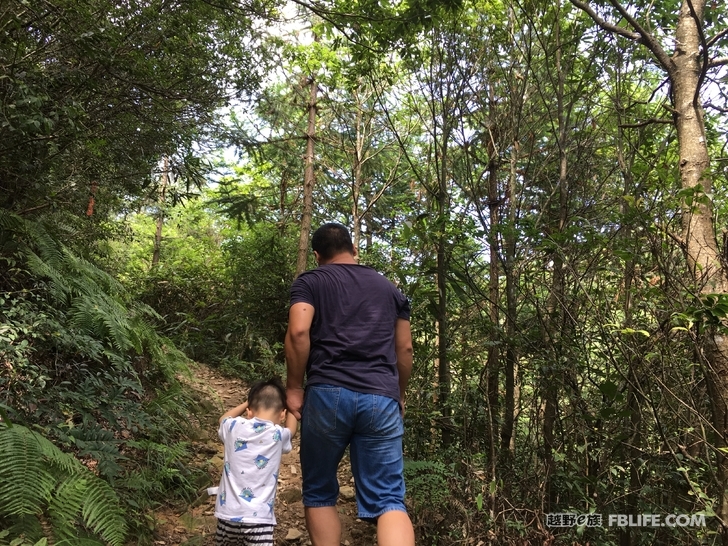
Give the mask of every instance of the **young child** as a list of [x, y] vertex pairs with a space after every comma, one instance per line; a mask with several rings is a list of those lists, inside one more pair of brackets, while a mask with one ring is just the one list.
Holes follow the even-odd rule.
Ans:
[[[249, 392], [247, 401], [221, 415], [218, 434], [224, 445], [224, 465], [217, 496], [215, 515], [218, 520], [216, 535], [216, 546], [242, 546], [252, 544], [256, 546], [274, 546], [273, 530], [275, 525], [274, 506], [281, 455], [292, 450], [291, 441], [297, 431], [297, 421], [294, 415], [285, 411], [286, 392], [280, 380], [272, 379], [254, 383]], [[279, 425], [285, 417], [285, 428]]]

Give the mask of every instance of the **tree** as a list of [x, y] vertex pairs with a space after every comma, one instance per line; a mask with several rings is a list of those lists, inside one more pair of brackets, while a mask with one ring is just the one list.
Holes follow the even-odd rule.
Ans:
[[[677, 14], [669, 12], [670, 5], [655, 14], [675, 23], [674, 49], [671, 55], [663, 44], [667, 37], [650, 30], [653, 15], [647, 10], [631, 11], [615, 0], [610, 0], [612, 10], [595, 10], [592, 4], [578, 0], [570, 2], [585, 12], [604, 30], [643, 45], [666, 74], [670, 85], [671, 115], [676, 128], [679, 150], [680, 194], [684, 204], [682, 237], [678, 241], [683, 250], [695, 284], [695, 298], [704, 303], [712, 297], [722, 301], [728, 297], [728, 272], [716, 239], [713, 211], [710, 199], [713, 187], [704, 114], [701, 95], [708, 72], [728, 64], [728, 58], [719, 54], [725, 52], [728, 30], [718, 23], [725, 23], [725, 6], [713, 3], [710, 8], [705, 0], [682, 0]], [[728, 544], [728, 459], [722, 449], [728, 445], [728, 338], [723, 334], [725, 313], [719, 310], [717, 322], [706, 324], [696, 348], [704, 370], [711, 403], [720, 491], [717, 513], [721, 520], [724, 544]], [[622, 21], [623, 25], [608, 20], [610, 15]], [[705, 35], [709, 29], [716, 33], [710, 37]]]
[[256, 7], [225, 1], [214, 6], [204, 1], [186, 2], [179, 6], [157, 0], [128, 4], [99, 0], [87, 2], [27, 2], [11, 0], [0, 11], [0, 112], [4, 121], [0, 127], [0, 176], [3, 185], [0, 206], [24, 215], [66, 214], [65, 221], [81, 226], [75, 218], [84, 216], [90, 191], [94, 188], [95, 206], [91, 220], [97, 227], [113, 211], [124, 206], [119, 200], [146, 195], [161, 156], [170, 156], [176, 164], [183, 165], [189, 183], [199, 182], [199, 164], [195, 164], [195, 149], [215, 122], [215, 111], [235, 95], [241, 96], [255, 87], [262, 71], [263, 57], [257, 54], [252, 20]]

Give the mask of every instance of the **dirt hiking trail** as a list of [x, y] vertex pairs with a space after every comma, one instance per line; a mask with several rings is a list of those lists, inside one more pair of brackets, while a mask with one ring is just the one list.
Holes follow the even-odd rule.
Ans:
[[[209, 483], [201, 487], [197, 499], [187, 506], [179, 508], [163, 507], [155, 511], [156, 522], [154, 544], [161, 546], [214, 546], [216, 523], [214, 512], [216, 496], [209, 496], [206, 491], [207, 487], [217, 487], [223, 464], [222, 444], [217, 436], [218, 418], [226, 411], [242, 402], [247, 393], [247, 385], [240, 380], [226, 377], [216, 370], [202, 364], [196, 364], [191, 367], [193, 377], [183, 379], [196, 392], [203, 403], [204, 411], [193, 424], [195, 428], [192, 434], [190, 450], [194, 455], [193, 466], [203, 470], [209, 477]], [[305, 546], [311, 544], [305, 525], [303, 506], [301, 500], [301, 474], [299, 456], [299, 435], [293, 441], [293, 450], [282, 458], [275, 509], [277, 524], [275, 535], [276, 545], [298, 545]], [[345, 546], [376, 546], [375, 527], [356, 518], [353, 483], [349, 462], [346, 456], [339, 467], [340, 498], [337, 505], [342, 524], [342, 535], [341, 544]]]

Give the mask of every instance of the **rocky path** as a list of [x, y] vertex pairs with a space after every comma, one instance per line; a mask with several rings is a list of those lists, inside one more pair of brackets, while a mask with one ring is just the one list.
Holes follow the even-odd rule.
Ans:
[[[198, 416], [198, 426], [193, 439], [191, 449], [195, 455], [194, 465], [204, 470], [209, 476], [209, 483], [200, 488], [199, 497], [187, 506], [181, 508], [163, 507], [156, 511], [155, 545], [204, 546], [213, 546], [216, 523], [214, 515], [215, 496], [207, 496], [206, 487], [217, 485], [223, 464], [221, 443], [216, 434], [219, 416], [231, 407], [240, 404], [248, 390], [242, 381], [225, 377], [216, 370], [198, 363], [193, 369], [193, 377], [188, 381], [204, 403], [205, 411], [203, 415]], [[293, 440], [293, 451], [283, 456], [279, 478], [279, 487], [275, 510], [278, 525], [275, 534], [277, 545], [311, 545], [305, 526], [303, 506], [301, 500], [301, 478], [298, 436]], [[339, 469], [339, 481], [341, 488], [338, 508], [342, 522], [342, 545], [347, 546], [374, 546], [376, 542], [374, 527], [357, 519], [353, 491], [353, 482], [348, 462], [345, 458]]]

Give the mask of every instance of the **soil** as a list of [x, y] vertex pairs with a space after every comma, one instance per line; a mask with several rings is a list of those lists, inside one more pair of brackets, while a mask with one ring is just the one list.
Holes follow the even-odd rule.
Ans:
[[[216, 370], [201, 364], [196, 364], [192, 369], [192, 377], [184, 379], [198, 394], [203, 403], [204, 414], [198, 416], [191, 444], [194, 460], [191, 464], [204, 471], [197, 499], [183, 507], [162, 507], [155, 512], [154, 545], [214, 546], [216, 523], [214, 509], [216, 496], [207, 495], [207, 488], [217, 486], [223, 463], [222, 445], [216, 434], [219, 416], [228, 409], [242, 403], [248, 387], [240, 380], [226, 377]], [[277, 525], [274, 536], [278, 545], [311, 545], [305, 525], [303, 506], [301, 500], [301, 475], [299, 455], [299, 436], [293, 439], [293, 450], [282, 458], [275, 510]], [[339, 468], [340, 497], [337, 505], [342, 524], [342, 544], [346, 546], [376, 546], [375, 526], [357, 519], [355, 502], [353, 496], [353, 479], [348, 461], [345, 457]]]

